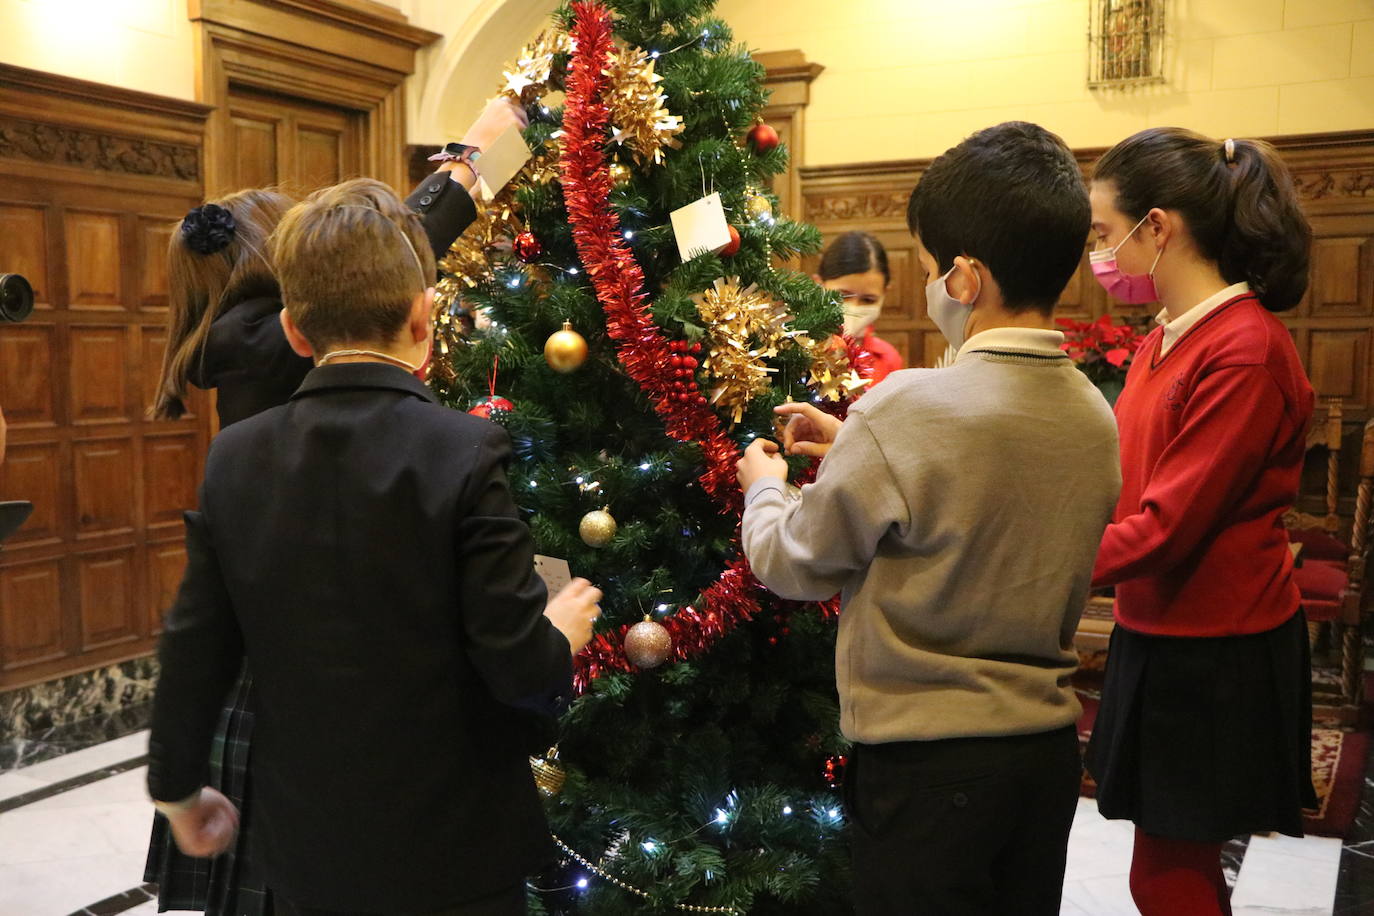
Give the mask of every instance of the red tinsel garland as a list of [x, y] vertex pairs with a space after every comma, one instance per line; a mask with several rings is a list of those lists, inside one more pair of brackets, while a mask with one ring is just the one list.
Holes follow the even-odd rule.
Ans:
[[[608, 203], [612, 184], [604, 152], [609, 115], [602, 98], [608, 79], [605, 63], [613, 49], [611, 14], [599, 2], [574, 2], [574, 50], [566, 85], [561, 180], [577, 250], [605, 313], [608, 335], [615, 343], [620, 364], [651, 400], [670, 437], [700, 443], [706, 468], [699, 481], [726, 513], [740, 515], [743, 499], [734, 476], [740, 452], [714, 411], [697, 399], [680, 398], [671, 388], [669, 341], [654, 323], [648, 309], [643, 273], [619, 231], [619, 219]], [[672, 636], [673, 658], [680, 661], [703, 652], [728, 631], [760, 612], [758, 594], [763, 591], [737, 547], [736, 554], [718, 581], [702, 592], [701, 607], [685, 606], [661, 622]], [[622, 648], [627, 625], [612, 633], [598, 634], [575, 660], [575, 683], [579, 694], [602, 672], [634, 670]]]
[[567, 81], [561, 178], [576, 247], [605, 312], [608, 336], [616, 343], [618, 357], [627, 373], [651, 399], [671, 438], [701, 443], [706, 467], [700, 484], [728, 513], [742, 511], [742, 497], [734, 479], [739, 452], [716, 413], [695, 398], [682, 398], [671, 388], [669, 341], [652, 321], [643, 287], [645, 277], [619, 231], [619, 216], [608, 206], [612, 183], [604, 150], [610, 111], [601, 98], [609, 80], [606, 63], [613, 50], [611, 14], [600, 3], [588, 1], [573, 3], [575, 49]]

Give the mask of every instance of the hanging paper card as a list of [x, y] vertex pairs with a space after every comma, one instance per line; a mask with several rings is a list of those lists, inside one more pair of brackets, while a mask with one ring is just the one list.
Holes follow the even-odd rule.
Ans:
[[481, 189], [485, 198], [492, 198], [509, 184], [531, 158], [532, 154], [524, 139], [520, 127], [513, 125], [505, 130], [481, 155], [476, 164], [481, 178]]
[[670, 217], [681, 259], [685, 262], [706, 253], [716, 253], [731, 243], [731, 237], [719, 192], [712, 194], [672, 212]]
[[537, 554], [534, 558], [536, 572], [544, 581], [550, 597], [554, 596], [571, 582], [570, 566], [566, 560]]

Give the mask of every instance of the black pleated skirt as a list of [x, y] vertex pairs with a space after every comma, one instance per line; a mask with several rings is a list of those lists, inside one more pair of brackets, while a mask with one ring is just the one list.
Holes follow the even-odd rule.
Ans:
[[1200, 842], [1223, 842], [1238, 835], [1274, 831], [1302, 837], [1302, 809], [1317, 804], [1311, 778], [1311, 690], [1310, 651], [1304, 614], [1300, 610], [1287, 622], [1265, 633], [1227, 637], [1187, 638], [1145, 635], [1117, 624], [1111, 637], [1101, 703], [1084, 763], [1098, 783], [1098, 808], [1106, 818], [1130, 820], [1152, 836]]

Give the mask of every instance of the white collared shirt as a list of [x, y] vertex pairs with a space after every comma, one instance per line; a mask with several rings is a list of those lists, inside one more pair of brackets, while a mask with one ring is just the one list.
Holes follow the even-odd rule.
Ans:
[[1164, 328], [1163, 339], [1160, 348], [1160, 356], [1164, 355], [1183, 335], [1212, 311], [1234, 298], [1250, 291], [1249, 282], [1242, 281], [1222, 289], [1176, 318], [1171, 319], [1166, 308], [1161, 310], [1155, 317], [1155, 321]]
[[997, 327], [976, 333], [964, 342], [958, 353], [959, 358], [974, 350], [1002, 349], [1008, 350], [1054, 351], [1059, 353], [1065, 337], [1062, 332], [1050, 329], [1015, 327]]

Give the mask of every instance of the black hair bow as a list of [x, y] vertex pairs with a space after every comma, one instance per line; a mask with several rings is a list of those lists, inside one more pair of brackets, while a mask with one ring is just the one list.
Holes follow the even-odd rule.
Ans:
[[204, 255], [214, 254], [226, 248], [234, 238], [236, 225], [233, 215], [226, 209], [214, 204], [206, 204], [188, 211], [181, 224], [181, 231], [184, 242], [191, 250]]

